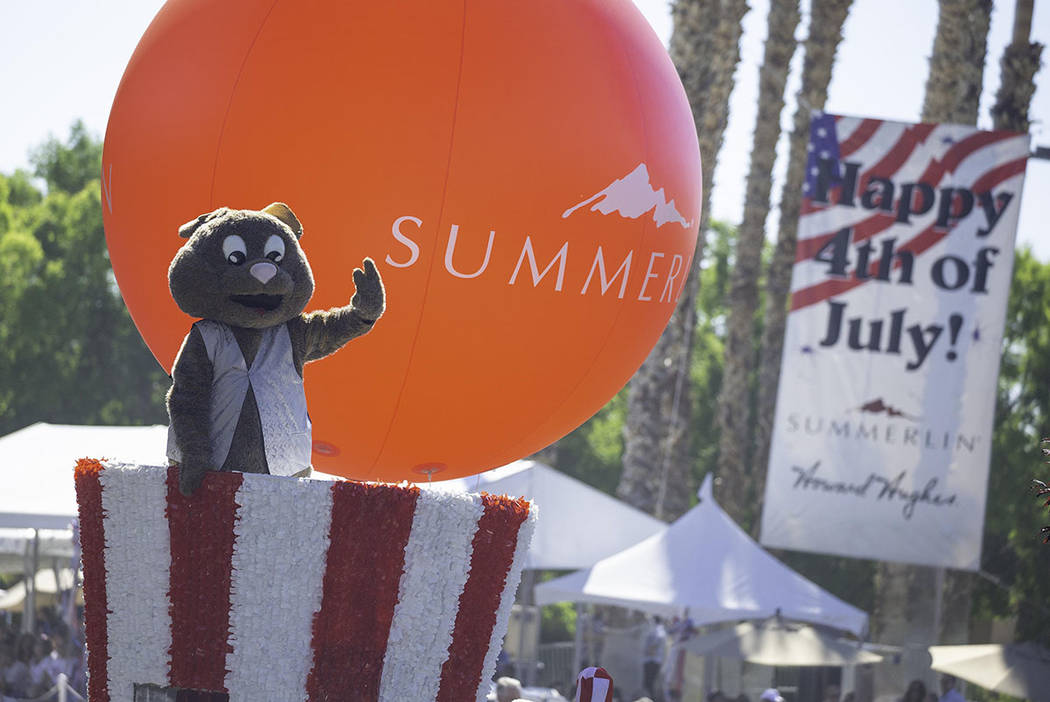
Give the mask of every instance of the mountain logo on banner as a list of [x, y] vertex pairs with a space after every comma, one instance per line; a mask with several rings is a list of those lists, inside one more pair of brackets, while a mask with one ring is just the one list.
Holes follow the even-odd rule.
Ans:
[[894, 418], [898, 417], [913, 421], [917, 421], [916, 417], [909, 415], [902, 411], [890, 405], [885, 404], [881, 397], [861, 405], [858, 409], [860, 412], [876, 414], [880, 414], [884, 413], [887, 417]]
[[651, 183], [646, 163], [640, 163], [635, 169], [622, 178], [616, 180], [604, 189], [568, 209], [562, 214], [562, 218], [567, 218], [578, 209], [590, 205], [589, 209], [606, 215], [616, 212], [625, 218], [636, 219], [650, 212], [658, 227], [671, 222], [676, 223], [689, 230], [694, 223], [687, 221], [677, 209], [673, 199], [667, 200], [664, 189], [654, 189]]

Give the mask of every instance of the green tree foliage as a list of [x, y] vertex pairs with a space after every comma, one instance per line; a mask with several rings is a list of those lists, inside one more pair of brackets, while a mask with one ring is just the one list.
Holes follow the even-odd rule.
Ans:
[[691, 370], [691, 379], [694, 391], [691, 396], [694, 402], [692, 435], [690, 454], [693, 458], [693, 473], [697, 486], [706, 474], [714, 470], [717, 462], [720, 435], [718, 425], [716, 400], [721, 390], [724, 353], [724, 339], [727, 317], [727, 301], [731, 268], [731, 254], [735, 246], [736, 228], [720, 221], [712, 221], [701, 268], [701, 280], [697, 309], [697, 320]]
[[60, 191], [72, 194], [80, 191], [93, 181], [98, 179], [101, 165], [102, 144], [90, 134], [82, 122], [78, 120], [72, 125], [69, 140], [64, 143], [52, 137], [42, 145], [32, 150], [30, 160], [34, 168], [35, 175], [45, 181], [49, 192]]
[[24, 171], [0, 176], [0, 435], [35, 422], [123, 424], [164, 423], [163, 394], [169, 380], [143, 344], [128, 315], [116, 287], [105, 246], [98, 174], [101, 160], [101, 143], [77, 123], [65, 143], [52, 139], [31, 154], [35, 175], [47, 184], [44, 193]]
[[574, 604], [567, 602], [562, 602], [542, 607], [540, 639], [542, 643], [566, 641], [572, 641], [575, 636], [577, 618]]
[[1041, 462], [1040, 438], [1050, 435], [1050, 263], [1039, 262], [1028, 249], [1017, 252], [1007, 314], [995, 420], [982, 565], [985, 577], [975, 592], [974, 613], [979, 616], [1018, 616], [1017, 633], [1021, 640], [1035, 640], [1050, 646], [1050, 546], [1041, 543], [1040, 527], [1047, 519], [1029, 489], [1032, 479], [1050, 480], [1050, 468]]

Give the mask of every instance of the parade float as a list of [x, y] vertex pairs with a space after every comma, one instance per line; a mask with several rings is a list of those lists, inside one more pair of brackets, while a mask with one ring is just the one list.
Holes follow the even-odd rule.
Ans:
[[[187, 412], [173, 411], [174, 465], [150, 467], [83, 459], [76, 470], [83, 548], [91, 699], [283, 700], [482, 700], [487, 692], [537, 510], [522, 498], [420, 491], [410, 483], [472, 475], [540, 450], [586, 420], [625, 384], [656, 342], [686, 284], [700, 221], [700, 167], [694, 123], [682, 85], [661, 43], [629, 0], [548, 0], [532, 3], [400, 3], [171, 0], [162, 8], [132, 56], [114, 102], [103, 154], [103, 210], [113, 272], [132, 317], [159, 362], [180, 378], [178, 355], [211, 374], [227, 352], [240, 378], [233, 413], [218, 410], [219, 380]], [[179, 302], [180, 291], [222, 297], [263, 317], [284, 304], [282, 282], [300, 236], [312, 268], [310, 292], [292, 316], [344, 309], [369, 328], [337, 353], [301, 357], [308, 344], [289, 318], [257, 325], [212, 319], [213, 312]], [[289, 419], [252, 367], [270, 348], [299, 372], [310, 407], [304, 422]], [[350, 480], [320, 481], [278, 466], [277, 444], [306, 450], [312, 468]], [[215, 256], [188, 285], [167, 277], [185, 246]], [[270, 235], [237, 233], [239, 208], [273, 219]], [[379, 308], [367, 301], [374, 270], [385, 293]], [[290, 345], [260, 329], [287, 326]], [[244, 417], [257, 417], [260, 431], [246, 431]]]

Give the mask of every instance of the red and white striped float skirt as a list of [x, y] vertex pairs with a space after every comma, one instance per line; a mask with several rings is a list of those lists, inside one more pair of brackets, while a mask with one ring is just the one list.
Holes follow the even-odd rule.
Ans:
[[81, 459], [76, 472], [83, 560], [90, 699], [94, 702], [133, 700], [135, 685], [219, 693], [214, 699], [253, 701], [346, 700], [405, 702], [483, 700], [508, 623], [511, 606], [535, 520], [535, 510], [527, 501], [488, 495], [447, 494], [408, 486], [305, 480], [239, 473], [210, 473], [192, 499], [180, 495], [176, 469], [104, 463]]

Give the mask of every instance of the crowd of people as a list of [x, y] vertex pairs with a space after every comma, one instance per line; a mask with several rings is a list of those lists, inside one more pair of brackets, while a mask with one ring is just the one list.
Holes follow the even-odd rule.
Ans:
[[15, 621], [0, 618], [0, 702], [38, 698], [55, 687], [61, 675], [66, 677], [69, 687], [83, 697], [86, 693], [86, 664], [83, 646], [72, 635], [69, 627], [53, 609], [41, 609], [35, 633], [22, 632]]
[[925, 683], [917, 679], [910, 682], [900, 702], [965, 702], [963, 695], [958, 691], [956, 677], [944, 673], [940, 678], [941, 695], [932, 690], [928, 691]]
[[[488, 702], [532, 702], [535, 697], [523, 697], [526, 693], [520, 681], [511, 677], [499, 677], [495, 682], [493, 693], [488, 696]], [[612, 694], [613, 702], [624, 702], [625, 699], [620, 691], [614, 687]], [[650, 697], [641, 697], [632, 699], [632, 702], [654, 702]], [[574, 687], [568, 691], [568, 700], [576, 700], [576, 691]], [[593, 702], [593, 700], [586, 700], [582, 702]], [[560, 697], [556, 699], [564, 699]]]
[[[55, 608], [40, 609], [35, 633], [22, 632], [19, 621], [0, 617], [0, 702], [14, 702], [42, 697], [56, 685], [63, 674], [70, 688], [82, 697], [86, 696], [86, 657], [82, 643]], [[644, 641], [642, 661], [643, 683], [647, 697], [638, 698], [633, 702], [673, 701], [681, 698], [681, 675], [678, 643], [685, 641], [696, 632], [689, 620], [674, 619], [666, 624], [657, 618], [652, 620]], [[966, 702], [957, 689], [956, 678], [944, 674], [940, 680], [941, 694], [928, 690], [921, 680], [912, 680], [899, 702]], [[506, 673], [514, 673], [508, 665], [499, 666], [491, 700], [495, 702], [512, 702], [524, 699], [521, 683]], [[853, 702], [853, 692], [841, 695], [837, 685], [829, 685], [824, 691], [824, 702]], [[734, 697], [718, 690], [707, 694], [707, 702], [750, 702], [744, 693]], [[775, 688], [763, 692], [759, 702], [785, 702]], [[598, 639], [603, 632], [602, 618], [598, 617], [588, 625]], [[623, 700], [617, 689], [614, 699]], [[568, 690], [570, 700], [576, 690]], [[501, 663], [507, 662], [503, 653]]]

